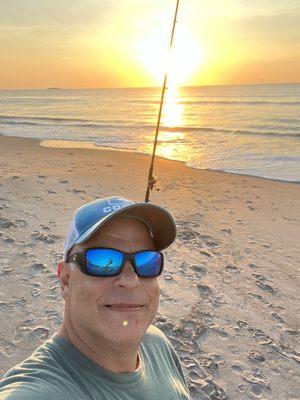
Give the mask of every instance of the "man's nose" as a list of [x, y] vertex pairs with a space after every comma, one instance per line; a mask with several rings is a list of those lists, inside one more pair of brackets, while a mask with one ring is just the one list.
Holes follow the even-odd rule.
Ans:
[[119, 287], [120, 286], [130, 288], [134, 288], [138, 286], [140, 286], [140, 279], [136, 273], [133, 266], [132, 261], [128, 260], [127, 260], [120, 274], [116, 277], [116, 281]]

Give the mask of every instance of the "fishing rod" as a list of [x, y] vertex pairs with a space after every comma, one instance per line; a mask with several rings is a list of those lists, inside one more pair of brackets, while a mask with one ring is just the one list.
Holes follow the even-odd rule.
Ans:
[[[158, 116], [154, 143], [152, 155], [151, 162], [149, 170], [147, 187], [145, 197], [145, 202], [149, 202], [150, 191], [152, 191], [157, 181], [157, 177], [153, 176], [153, 172], [155, 156], [159, 131], [162, 112], [167, 81], [168, 75], [168, 68], [167, 68], [164, 79], [163, 84], [161, 95], [161, 99], [160, 104]], [[170, 43], [169, 50], [170, 55], [173, 44], [174, 33], [177, 20], [177, 16], [179, 5], [179, 0], [177, 0], [176, 8], [174, 18], [172, 30]]]

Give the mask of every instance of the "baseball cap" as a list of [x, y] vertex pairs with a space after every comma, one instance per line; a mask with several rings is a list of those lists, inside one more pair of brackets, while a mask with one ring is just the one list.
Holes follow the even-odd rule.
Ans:
[[77, 244], [83, 243], [89, 239], [99, 228], [113, 218], [117, 217], [130, 217], [138, 219], [145, 223], [149, 228], [156, 246], [157, 250], [163, 250], [172, 244], [176, 237], [177, 231], [176, 225], [171, 213], [162, 207], [153, 203], [135, 202], [123, 197], [114, 196], [106, 198], [98, 199], [84, 205], [77, 209], [68, 230], [64, 250], [64, 260], [66, 260], [69, 252], [72, 247]]

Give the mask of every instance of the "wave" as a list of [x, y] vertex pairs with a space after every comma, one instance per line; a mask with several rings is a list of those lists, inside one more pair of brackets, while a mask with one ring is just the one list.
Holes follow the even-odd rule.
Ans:
[[292, 101], [288, 102], [284, 101], [268, 101], [264, 100], [246, 101], [235, 101], [229, 100], [231, 101], [225, 100], [218, 100], [214, 101], [206, 100], [198, 100], [194, 101], [179, 101], [178, 104], [188, 105], [195, 104], [209, 104], [236, 105], [260, 105], [264, 104], [277, 105], [288, 105], [286, 106], [295, 105], [300, 105], [300, 101]]
[[[291, 106], [300, 105], [300, 101], [279, 101], [257, 100], [251, 100], [249, 101], [245, 100], [241, 101], [237, 100], [238, 101], [230, 100], [178, 100], [177, 103], [179, 105], [213, 105], [217, 104], [224, 105], [234, 105], [232, 106], [239, 105], [260, 105], [264, 104], [277, 105], [282, 105]], [[127, 103], [140, 103], [152, 105], [153, 104], [158, 105], [160, 100], [128, 100]]]
[[[64, 128], [99, 129], [113, 130], [117, 131], [127, 129], [129, 128], [133, 130], [143, 130], [147, 131], [151, 130], [155, 130], [155, 126], [148, 124], [138, 124], [130, 123], [127, 121], [118, 121], [118, 123], [108, 123], [111, 121], [93, 121], [84, 119], [80, 119], [41, 117], [6, 116], [0, 116], [0, 125], [8, 125], [46, 127], [51, 127], [59, 125]], [[224, 134], [242, 136], [273, 137], [300, 138], [300, 134], [297, 130], [295, 133], [285, 132], [280, 132], [269, 130], [252, 130], [242, 129], [232, 130], [220, 127], [220, 128], [191, 126], [177, 126], [173, 127], [161, 126], [160, 129], [161, 132], [178, 132], [189, 133], [212, 134]], [[268, 125], [265, 125], [260, 128], [268, 129]]]
[[126, 123], [121, 120], [118, 125], [114, 124], [106, 124], [107, 121], [95, 122], [90, 120], [80, 119], [53, 118], [45, 117], [34, 117], [12, 116], [0, 116], [0, 124], [7, 125], [14, 125], [37, 126], [49, 126], [60, 125], [64, 127], [93, 128], [98, 128], [115, 129], [124, 128], [124, 125], [120, 125]]
[[86, 121], [88, 123], [93, 121], [85, 119], [81, 119], [73, 118], [75, 119], [69, 118], [49, 117], [37, 117], [17, 116], [8, 116], [0, 115], [0, 121], [3, 120], [25, 120], [23, 121], [32, 120], [48, 122], [57, 122], [61, 123], [68, 122], [75, 122], [73, 121], [81, 122], [85, 123]]
[[273, 137], [281, 137], [300, 138], [300, 133], [297, 132], [293, 134], [292, 133], [278, 132], [265, 132], [245, 130], [231, 130], [223, 128], [200, 127], [182, 127], [161, 127], [160, 130], [170, 132], [179, 132], [177, 131], [186, 132], [191, 132], [214, 133], [225, 133], [235, 135], [251, 136], [255, 136], [262, 137], [260, 136]]
[[293, 134], [281, 132], [259, 132], [244, 130], [237, 130], [233, 132], [233, 134], [238, 135], [250, 136], [277, 137], [300, 138], [300, 133], [295, 133]]

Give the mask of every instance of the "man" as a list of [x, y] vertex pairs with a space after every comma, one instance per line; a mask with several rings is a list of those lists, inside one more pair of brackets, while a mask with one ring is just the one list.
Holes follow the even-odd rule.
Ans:
[[159, 298], [159, 287], [158, 278], [163, 268], [163, 255], [160, 251], [169, 246], [176, 238], [176, 225], [170, 213], [159, 206], [147, 203], [135, 203], [119, 196], [94, 201], [83, 206], [77, 210], [71, 223], [65, 245], [64, 260], [58, 264], [58, 275], [65, 305], [63, 322], [57, 334], [43, 344], [27, 359], [6, 373], [0, 385], [0, 399], [19, 400], [55, 400], [59, 399], [68, 400], [157, 399], [166, 400], [189, 399], [188, 391], [179, 360], [174, 350], [162, 332], [150, 324], [158, 310]]

